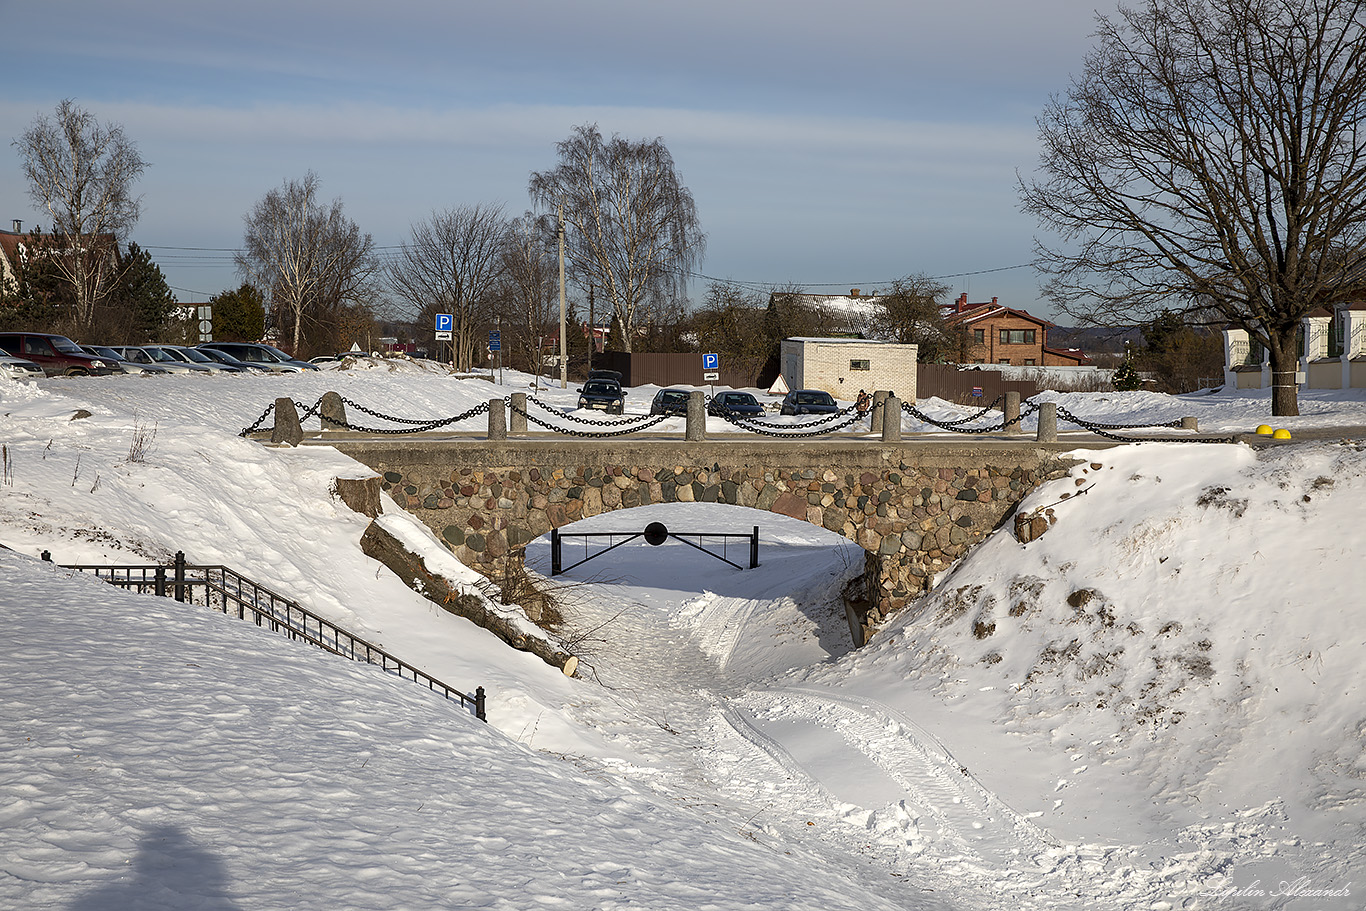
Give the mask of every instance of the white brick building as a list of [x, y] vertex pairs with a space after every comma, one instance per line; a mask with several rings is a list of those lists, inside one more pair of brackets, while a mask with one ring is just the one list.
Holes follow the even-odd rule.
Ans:
[[780, 351], [782, 376], [790, 389], [816, 389], [828, 392], [837, 399], [853, 401], [861, 391], [891, 390], [904, 401], [915, 401], [918, 345], [847, 338], [791, 338], [782, 341]]

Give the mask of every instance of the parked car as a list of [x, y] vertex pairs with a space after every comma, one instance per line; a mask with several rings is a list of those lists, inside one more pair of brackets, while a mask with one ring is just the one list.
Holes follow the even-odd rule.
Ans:
[[0, 351], [38, 364], [48, 376], [59, 375], [109, 375], [120, 371], [113, 365], [86, 353], [74, 342], [65, 336], [47, 333], [9, 331], [0, 333]]
[[708, 407], [708, 413], [717, 416], [726, 416], [749, 417], [760, 416], [764, 414], [764, 409], [752, 394], [744, 392], [722, 392], [713, 397]]
[[177, 345], [158, 345], [159, 349], [177, 358], [209, 370], [214, 373], [243, 373], [245, 368], [224, 364], [192, 347]]
[[621, 371], [606, 369], [594, 369], [589, 371], [588, 376], [588, 380], [601, 379], [609, 380], [621, 385], [623, 378]]
[[200, 373], [204, 372], [189, 364], [170, 358], [158, 361], [149, 351], [137, 346], [110, 346], [114, 351], [126, 360], [136, 365], [155, 368], [165, 373], [180, 374]]
[[148, 354], [155, 363], [166, 366], [172, 366], [179, 365], [189, 368], [189, 372], [199, 374], [208, 374], [216, 372], [207, 366], [195, 363], [186, 358], [180, 356], [166, 346], [154, 345], [143, 345], [138, 348]]
[[98, 357], [112, 363], [121, 373], [143, 375], [164, 374], [169, 372], [157, 365], [149, 363], [142, 364], [129, 361], [111, 347], [100, 345], [81, 345], [82, 350], [94, 357]]
[[226, 352], [239, 360], [263, 365], [277, 373], [294, 373], [319, 369], [316, 365], [292, 358], [284, 352], [272, 346], [260, 343], [236, 342], [206, 342], [197, 347], [204, 349], [214, 349]]
[[15, 379], [32, 379], [45, 376], [43, 368], [35, 362], [5, 354], [0, 354], [0, 375], [5, 375]]
[[579, 391], [578, 409], [602, 410], [610, 414], [623, 414], [625, 393], [620, 384], [609, 380], [589, 380]]
[[780, 409], [780, 414], [787, 415], [820, 414], [836, 414], [841, 410], [830, 394], [819, 390], [802, 389], [789, 392], [784, 399]]
[[206, 357], [225, 365], [238, 368], [245, 373], [267, 373], [272, 371], [265, 364], [251, 363], [239, 360], [226, 352], [212, 348], [197, 347], [193, 349]]
[[650, 415], [663, 415], [686, 416], [688, 403], [691, 394], [689, 390], [675, 389], [661, 389], [655, 395], [651, 404]]

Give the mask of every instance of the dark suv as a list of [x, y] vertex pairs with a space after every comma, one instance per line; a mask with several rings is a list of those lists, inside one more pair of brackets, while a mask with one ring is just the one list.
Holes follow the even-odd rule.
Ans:
[[617, 382], [596, 379], [587, 381], [579, 391], [578, 409], [602, 410], [610, 414], [623, 414], [625, 393]]
[[690, 394], [690, 390], [674, 389], [663, 389], [658, 391], [652, 401], [650, 411], [651, 415], [686, 416]]
[[32, 361], [40, 365], [47, 376], [62, 375], [107, 375], [122, 372], [115, 364], [84, 352], [75, 342], [61, 335], [32, 332], [0, 332], [0, 349], [9, 354]]

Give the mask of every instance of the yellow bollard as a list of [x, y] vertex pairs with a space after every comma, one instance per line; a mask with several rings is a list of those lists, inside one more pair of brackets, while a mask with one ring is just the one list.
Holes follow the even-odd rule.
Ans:
[[1255, 432], [1257, 435], [1268, 436], [1273, 433], [1273, 429], [1270, 425], [1262, 424], [1257, 427]]
[[1289, 431], [1283, 428], [1279, 429], [1276, 429], [1272, 435], [1272, 438], [1276, 440], [1287, 440], [1291, 439], [1291, 435]]

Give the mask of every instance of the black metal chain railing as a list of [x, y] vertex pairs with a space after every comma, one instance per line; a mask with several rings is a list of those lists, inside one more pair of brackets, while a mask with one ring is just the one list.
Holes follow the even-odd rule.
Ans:
[[717, 416], [722, 418], [732, 425], [749, 432], [777, 438], [798, 438], [829, 434], [842, 430], [864, 418], [865, 414], [853, 408], [848, 408], [838, 412], [824, 416], [818, 421], [799, 424], [784, 424], [768, 422], [762, 422], [726, 411], [717, 412]]
[[[556, 433], [587, 438], [608, 438], [626, 435], [654, 427], [674, 415], [631, 415], [615, 419], [593, 419], [571, 414], [533, 397], [525, 399], [561, 419], [579, 424], [612, 429], [590, 430], [568, 427], [539, 418], [513, 403], [512, 397], [507, 395], [502, 402], [513, 412], [542, 428]], [[800, 438], [835, 433], [866, 417], [868, 412], [853, 405], [804, 425], [766, 421], [720, 408], [707, 410], [738, 428], [752, 433], [778, 438]], [[491, 405], [486, 401], [458, 415], [436, 419], [412, 419], [385, 414], [343, 397], [341, 401], [347, 406], [379, 419], [407, 426], [397, 427], [368, 427], [332, 418], [327, 419], [333, 425], [357, 432], [397, 435], [427, 432], [488, 413]], [[1100, 423], [1081, 418], [1059, 404], [1056, 412], [1059, 418], [1100, 436], [1122, 442], [1236, 442], [1233, 436], [1208, 437], [1122, 436], [1111, 431], [1150, 428], [1182, 428], [1183, 420], [1139, 423]], [[1005, 396], [1000, 397], [968, 417], [951, 420], [936, 419], [921, 411], [913, 402], [902, 402], [901, 407], [904, 413], [924, 423], [953, 433], [980, 434], [1001, 432], [1038, 411], [1040, 404], [1031, 399], [1022, 401], [1019, 416], [982, 426], [966, 427], [995, 409]], [[244, 437], [259, 430], [276, 407], [272, 402], [255, 422], [238, 433]], [[301, 412], [300, 421], [320, 413], [322, 398], [311, 405], [293, 401]]]
[[540, 419], [514, 404], [510, 398], [504, 400], [513, 412], [520, 415], [530, 422], [548, 430], [561, 434], [589, 438], [602, 438], [620, 436], [644, 430], [656, 425], [667, 419], [669, 415], [633, 415], [616, 421], [588, 419], [566, 413], [534, 398], [528, 398], [528, 402], [532, 402], [559, 417], [587, 425], [614, 427], [618, 429], [600, 431], [584, 430], [558, 425]]
[[378, 413], [357, 405], [356, 408], [381, 419], [408, 424], [410, 426], [398, 428], [372, 428], [354, 424], [344, 420], [340, 421], [329, 419], [331, 423], [349, 430], [378, 434], [399, 435], [426, 432], [488, 413], [490, 406], [485, 402], [471, 408], [464, 413], [444, 418], [424, 421], [412, 419], [404, 419]]
[[[203, 606], [244, 619], [353, 661], [380, 666], [382, 670], [427, 686], [431, 690], [470, 707], [479, 719], [487, 722], [485, 689], [479, 686], [473, 694], [467, 694], [414, 667], [380, 648], [313, 613], [292, 600], [284, 597], [222, 565], [189, 565], [182, 552], [178, 552], [172, 565], [65, 565], [61, 568], [93, 574], [104, 581], [130, 591], [173, 598], [178, 601]], [[44, 551], [41, 558], [51, 562], [51, 553]]]
[[1095, 423], [1079, 417], [1060, 405], [1057, 408], [1058, 417], [1083, 428], [1102, 437], [1121, 442], [1191, 442], [1214, 443], [1234, 443], [1238, 439], [1234, 436], [1223, 436], [1219, 437], [1137, 436], [1119, 435], [1110, 431], [1125, 429], [1158, 428], [1158, 427], [1179, 429], [1184, 424], [1180, 418], [1172, 421], [1124, 425]]
[[[363, 406], [345, 397], [340, 397], [343, 403], [362, 412], [386, 421], [409, 426], [393, 428], [361, 426], [345, 420], [328, 419], [333, 425], [353, 431], [378, 434], [399, 435], [426, 432], [488, 413], [490, 405], [486, 402], [475, 406], [461, 414], [439, 419], [412, 419], [388, 415]], [[274, 412], [275, 404], [271, 403], [256, 421], [238, 433], [244, 437], [261, 429], [265, 421]], [[321, 398], [309, 407], [300, 402], [294, 401], [295, 407], [301, 411], [300, 422], [321, 412]]]
[[918, 409], [913, 403], [903, 402], [902, 409], [905, 413], [921, 421], [954, 433], [971, 434], [980, 434], [1000, 432], [1024, 419], [1038, 410], [1038, 404], [1028, 400], [1022, 404], [1019, 416], [1006, 420], [1003, 415], [1002, 421], [980, 427], [962, 427], [964, 423], [981, 418], [993, 406], [989, 406], [968, 418], [951, 421], [941, 421], [931, 417]]

